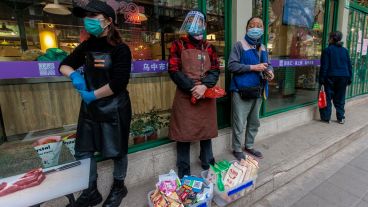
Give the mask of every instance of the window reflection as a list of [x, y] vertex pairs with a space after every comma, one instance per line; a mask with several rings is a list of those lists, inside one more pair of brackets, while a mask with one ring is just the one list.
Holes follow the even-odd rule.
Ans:
[[317, 76], [322, 45], [323, 20], [324, 14], [324, 0], [307, 0], [302, 2], [293, 0], [271, 0], [269, 8], [269, 36], [267, 48], [268, 49], [271, 61], [275, 67], [275, 78], [270, 84], [270, 97], [267, 102], [265, 111], [269, 112], [314, 101], [316, 97], [315, 92], [317, 85]]

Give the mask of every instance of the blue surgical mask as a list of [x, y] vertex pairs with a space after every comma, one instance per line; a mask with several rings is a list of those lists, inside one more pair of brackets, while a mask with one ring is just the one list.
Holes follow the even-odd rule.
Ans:
[[84, 26], [86, 30], [88, 33], [97, 37], [99, 37], [102, 33], [104, 29], [102, 28], [101, 23], [99, 19], [85, 17], [84, 20]]
[[249, 30], [248, 28], [247, 35], [247, 36], [254, 40], [257, 40], [261, 38], [264, 33], [264, 30], [261, 28], [250, 28]]

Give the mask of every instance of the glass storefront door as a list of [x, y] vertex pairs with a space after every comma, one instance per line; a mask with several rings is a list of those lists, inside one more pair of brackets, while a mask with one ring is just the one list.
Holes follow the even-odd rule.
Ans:
[[346, 47], [349, 49], [351, 59], [353, 67], [353, 79], [352, 83], [348, 89], [348, 97], [353, 97], [359, 95], [368, 93], [368, 57], [367, 53], [368, 45], [368, 14], [360, 10], [359, 11], [360, 5], [351, 5], [349, 15], [348, 34]]
[[269, 52], [269, 57], [275, 70], [275, 79], [270, 82], [270, 94], [269, 98], [265, 104], [265, 112], [267, 113], [279, 110], [284, 110], [288, 108], [312, 102], [316, 100], [316, 91], [318, 86], [317, 77], [322, 47], [323, 32], [324, 26], [325, 0], [308, 0], [304, 1], [288, 0], [270, 0], [268, 10], [268, 37], [267, 48]]

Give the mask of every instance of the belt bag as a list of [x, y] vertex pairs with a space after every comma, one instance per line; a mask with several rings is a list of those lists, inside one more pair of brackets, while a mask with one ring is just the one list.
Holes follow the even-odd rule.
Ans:
[[246, 87], [240, 88], [239, 87], [238, 92], [241, 98], [245, 100], [248, 99], [260, 98], [262, 95], [262, 87], [260, 86], [256, 86], [252, 87]]
[[263, 89], [263, 85], [261, 79], [260, 79], [258, 84], [256, 83], [252, 83], [255, 85], [247, 86], [243, 86], [239, 87], [239, 83], [238, 85], [237, 80], [234, 76], [234, 81], [235, 85], [238, 90], [238, 92], [241, 98], [245, 100], [250, 99], [261, 98], [262, 96]]

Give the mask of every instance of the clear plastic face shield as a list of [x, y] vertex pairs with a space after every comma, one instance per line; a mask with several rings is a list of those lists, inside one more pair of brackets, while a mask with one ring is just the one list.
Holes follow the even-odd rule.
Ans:
[[187, 15], [181, 27], [180, 32], [181, 33], [187, 33], [193, 36], [203, 35], [206, 28], [205, 20], [204, 16], [201, 12], [197, 11], [190, 11]]

